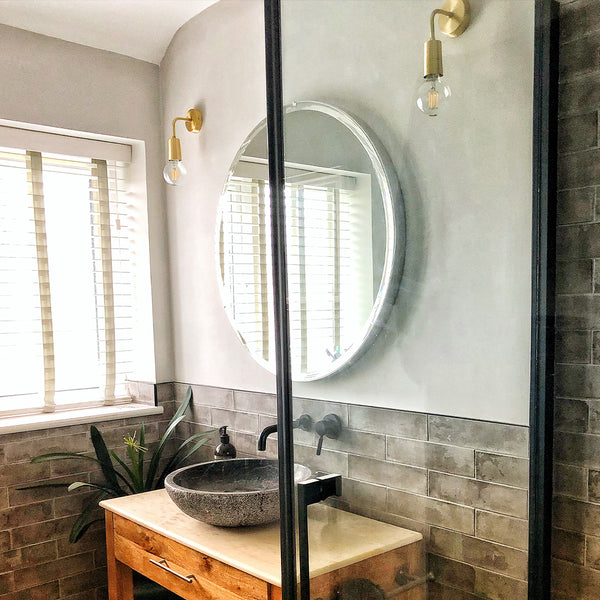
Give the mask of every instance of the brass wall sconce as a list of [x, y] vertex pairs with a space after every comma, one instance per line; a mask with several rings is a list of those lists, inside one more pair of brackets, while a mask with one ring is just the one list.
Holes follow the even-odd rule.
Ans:
[[172, 126], [172, 136], [168, 142], [168, 160], [163, 171], [163, 175], [166, 182], [171, 185], [181, 185], [185, 178], [187, 171], [182, 161], [181, 146], [179, 138], [176, 137], [175, 125], [177, 121], [184, 121], [187, 130], [192, 133], [198, 133], [202, 126], [202, 114], [199, 110], [191, 108], [187, 113], [185, 117], [180, 117], [173, 119]]
[[419, 88], [416, 102], [419, 109], [425, 114], [436, 117], [440, 108], [451, 95], [450, 88], [443, 79], [442, 43], [435, 36], [435, 17], [438, 16], [438, 25], [440, 32], [451, 37], [459, 37], [469, 26], [471, 12], [469, 0], [447, 0], [441, 9], [435, 9], [430, 16], [430, 39], [425, 42], [424, 67], [424, 82]]

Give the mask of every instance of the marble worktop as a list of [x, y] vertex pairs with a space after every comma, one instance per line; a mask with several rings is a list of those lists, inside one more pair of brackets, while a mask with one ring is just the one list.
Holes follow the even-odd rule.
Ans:
[[[217, 527], [200, 522], [184, 514], [170, 499], [164, 489], [102, 501], [100, 505], [107, 510], [202, 553], [275, 585], [281, 587], [279, 523], [252, 527], [228, 528]], [[315, 577], [368, 558], [422, 540], [422, 534], [320, 504], [309, 506], [310, 577]]]

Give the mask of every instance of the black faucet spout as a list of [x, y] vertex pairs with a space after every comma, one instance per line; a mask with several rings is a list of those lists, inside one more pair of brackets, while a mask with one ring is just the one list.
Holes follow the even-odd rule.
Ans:
[[257, 449], [260, 451], [266, 451], [266, 442], [269, 435], [277, 431], [277, 425], [273, 424], [268, 426], [264, 428], [259, 437]]

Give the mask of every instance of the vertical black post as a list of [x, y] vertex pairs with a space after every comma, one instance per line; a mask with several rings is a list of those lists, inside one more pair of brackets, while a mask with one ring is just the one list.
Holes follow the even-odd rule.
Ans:
[[557, 93], [558, 41], [558, 17], [557, 4], [552, 0], [536, 0], [535, 15], [534, 107], [533, 128], [533, 224], [532, 247], [532, 312], [530, 432], [530, 475], [528, 595], [530, 600], [551, 600], [552, 465], [553, 441], [554, 355], [555, 233]]
[[284, 600], [296, 600], [297, 594], [293, 445], [292, 412], [292, 399], [289, 333], [285, 228], [283, 121], [280, 0], [265, 0], [266, 79], [267, 83], [267, 125], [270, 193], [271, 197], [271, 223], [275, 324], [275, 344], [277, 375], [277, 415], [280, 506], [282, 591]]

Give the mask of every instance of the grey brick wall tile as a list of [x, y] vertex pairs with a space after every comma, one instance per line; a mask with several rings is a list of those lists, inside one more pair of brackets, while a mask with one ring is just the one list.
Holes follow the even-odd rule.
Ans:
[[423, 414], [379, 408], [363, 406], [350, 405], [349, 410], [350, 425], [353, 429], [420, 440], [425, 440], [427, 436], [427, 416]]
[[557, 217], [557, 221], [559, 225], [582, 223], [589, 222], [594, 220], [594, 211], [596, 188], [592, 186], [577, 189], [565, 190], [558, 193]]
[[588, 494], [587, 490], [588, 486], [588, 470], [584, 468], [555, 461], [554, 464], [554, 477], [553, 479], [554, 493], [560, 495], [564, 495], [579, 499], [587, 499]]
[[373, 483], [424, 495], [427, 493], [427, 471], [423, 469], [355, 455], [349, 455], [349, 477], [354, 479]]
[[233, 391], [229, 389], [198, 385], [192, 385], [193, 401], [196, 404], [220, 408], [233, 409]]
[[189, 421], [196, 423], [207, 425], [211, 425], [211, 408], [208, 406], [197, 404], [191, 404], [188, 410], [188, 417]]
[[585, 555], [585, 562], [586, 566], [596, 570], [600, 570], [600, 538], [588, 536], [586, 540]]
[[600, 4], [595, 0], [585, 0], [587, 1], [571, 2], [561, 5], [560, 14], [560, 41], [564, 43], [584, 36], [587, 32], [591, 32], [600, 29]]
[[525, 580], [527, 576], [527, 553], [523, 551], [448, 530], [432, 527], [430, 542], [430, 552], [488, 570], [521, 580]]
[[600, 364], [600, 333], [599, 331], [592, 332], [592, 362], [595, 364]]
[[555, 403], [555, 420], [554, 427], [556, 431], [563, 431], [581, 433], [587, 432], [588, 428], [588, 419], [589, 407], [586, 401], [567, 398], [556, 398]]
[[528, 600], [528, 586], [526, 582], [483, 569], [475, 569], [476, 575], [475, 591], [483, 598], [497, 598], [509, 600]]
[[564, 560], [583, 565], [585, 560], [585, 547], [586, 543], [584, 534], [574, 532], [566, 531], [554, 528], [552, 532], [552, 556]]
[[387, 441], [387, 458], [407, 465], [413, 465], [449, 473], [468, 476], [474, 476], [474, 450], [466, 448], [435, 443], [418, 441], [388, 436]]
[[587, 499], [592, 502], [596, 503], [600, 503], [600, 471], [591, 469], [588, 471], [587, 486]]
[[476, 510], [475, 533], [476, 537], [526, 551], [528, 548], [528, 536], [529, 532], [527, 520], [480, 510]]
[[588, 406], [588, 427], [587, 432], [593, 434], [600, 434], [600, 400], [594, 399], [587, 399], [586, 402]]
[[558, 227], [557, 232], [557, 256], [559, 260], [563, 260], [592, 259], [600, 257], [600, 241], [597, 236], [600, 234], [600, 223], [585, 223]]
[[555, 558], [552, 563], [552, 576], [553, 598], [560, 600], [564, 599], [569, 600], [596, 600], [598, 597], [598, 591], [600, 588], [600, 572], [564, 561]]
[[596, 111], [574, 116], [570, 116], [559, 119], [558, 128], [558, 149], [560, 153], [578, 151], [593, 148], [598, 146], [598, 115]]
[[296, 445], [294, 448], [294, 458], [297, 463], [300, 463], [312, 469], [313, 472], [318, 471], [323, 471], [329, 473], [337, 473], [347, 477], [348, 475], [348, 454], [343, 452], [335, 452], [324, 448], [320, 456], [316, 456], [315, 449], [309, 446]]
[[428, 572], [432, 573], [437, 583], [459, 590], [471, 593], [475, 591], [475, 567], [434, 554], [429, 554], [427, 562], [427, 568]]
[[600, 73], [589, 73], [582, 77], [568, 81], [561, 82], [559, 89], [559, 110], [561, 115], [580, 113], [587, 112], [593, 107], [600, 105]]
[[600, 70], [600, 34], [596, 33], [591, 33], [588, 35], [574, 38], [572, 41], [562, 44], [560, 49], [559, 78], [563, 81], [582, 75]]
[[553, 517], [553, 526], [570, 531], [594, 535], [600, 530], [600, 505], [592, 504], [563, 496], [557, 496], [554, 498]]
[[435, 442], [501, 453], [515, 456], [528, 457], [528, 431], [526, 427], [479, 421], [458, 418], [429, 415], [429, 440]]
[[554, 436], [555, 442], [555, 456], [557, 460], [582, 467], [595, 468], [600, 469], [600, 436], [596, 435], [571, 433], [557, 431]]
[[220, 427], [226, 425], [233, 430], [235, 429], [234, 424], [236, 416], [236, 412], [232, 410], [221, 409], [217, 408], [210, 408], [211, 416], [211, 426], [216, 427]]
[[234, 390], [233, 392], [234, 402], [234, 406], [237, 411], [248, 412], [257, 412], [265, 415], [276, 416], [276, 396], [272, 394]]
[[342, 499], [354, 506], [369, 506], [372, 510], [385, 511], [387, 503], [387, 490], [384, 486], [376, 485], [362, 481], [358, 481], [353, 479], [344, 479], [342, 487]]
[[429, 475], [429, 493], [431, 497], [468, 506], [487, 510], [521, 518], [526, 518], [528, 509], [527, 498], [527, 492], [521, 489], [431, 471]]
[[323, 443], [323, 447], [332, 450], [349, 452], [349, 453], [365, 455], [370, 457], [384, 459], [386, 450], [386, 441], [384, 435], [348, 429], [343, 429], [339, 438], [334, 440], [326, 437]]
[[472, 508], [442, 501], [437, 499], [414, 495], [392, 489], [388, 489], [387, 511], [413, 520], [451, 529], [465, 533], [474, 534], [474, 509]]
[[258, 414], [254, 414], [250, 413], [235, 411], [234, 416], [233, 428], [237, 431], [241, 431], [255, 434], [259, 434], [259, 418]]
[[560, 261], [557, 263], [556, 282], [556, 291], [560, 294], [581, 294], [592, 293], [593, 289], [593, 262], [590, 258], [572, 261]]
[[557, 363], [586, 364], [591, 363], [592, 353], [592, 332], [576, 330], [578, 331], [557, 331], [555, 343], [555, 359]]
[[484, 452], [476, 452], [476, 479], [527, 489], [529, 481], [529, 460]]
[[555, 368], [555, 373], [556, 395], [562, 397], [587, 398], [596, 398], [600, 397], [600, 365], [565, 365], [557, 364]]

